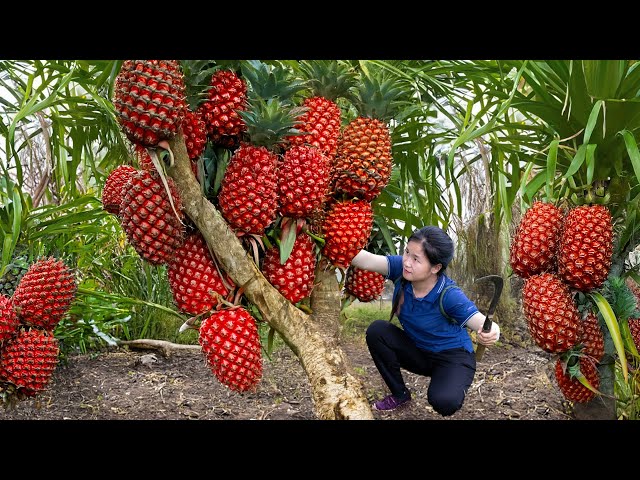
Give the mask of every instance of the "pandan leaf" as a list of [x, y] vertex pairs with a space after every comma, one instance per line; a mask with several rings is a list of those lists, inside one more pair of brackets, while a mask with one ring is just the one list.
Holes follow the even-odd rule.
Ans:
[[628, 274], [636, 283], [640, 284], [640, 276], [637, 272], [633, 271], [629, 271]]
[[273, 350], [274, 341], [274, 337], [276, 330], [271, 326], [268, 333], [267, 340], [267, 346], [266, 350], [268, 355], [270, 356]]
[[[528, 183], [525, 185], [523, 182], [524, 190], [524, 196], [529, 201], [533, 200], [537, 192], [539, 192], [543, 185], [546, 180], [546, 176], [544, 172], [540, 172]], [[525, 170], [525, 174], [527, 173]]]
[[598, 100], [594, 105], [588, 119], [587, 124], [585, 129], [584, 138], [583, 140], [584, 144], [588, 144], [592, 133], [595, 127], [599, 114], [601, 108], [603, 103], [602, 100]]
[[588, 144], [586, 152], [587, 176], [587, 184], [591, 184], [593, 180], [593, 176], [595, 167], [595, 150], [597, 146], [596, 144]]
[[306, 229], [303, 229], [303, 232], [311, 237], [316, 243], [320, 245], [320, 247], [324, 246], [324, 245], [326, 241], [325, 239], [316, 235], [312, 232]]
[[567, 171], [563, 176], [563, 178], [567, 179], [575, 174], [584, 162], [585, 158], [586, 144], [583, 144], [579, 146], [577, 151]]
[[625, 144], [636, 178], [640, 180], [640, 153], [634, 135], [630, 131], [626, 130], [622, 130], [617, 133], [623, 136]]
[[549, 151], [547, 158], [547, 172], [545, 188], [545, 194], [548, 199], [553, 199], [553, 185], [555, 177], [556, 166], [557, 160], [557, 155], [559, 140], [555, 138], [552, 142], [550, 146]]
[[628, 382], [628, 369], [624, 346], [616, 316], [607, 300], [598, 292], [590, 292], [588, 294], [598, 307], [611, 335], [616, 351], [619, 357], [625, 382]]
[[307, 305], [303, 303], [300, 303], [304, 300], [302, 300], [295, 306], [304, 312], [310, 315], [313, 313], [313, 310]]
[[295, 222], [291, 221], [294, 219], [289, 219], [289, 221], [283, 221], [281, 225], [282, 225], [281, 241], [280, 246], [280, 263], [282, 266], [286, 262], [290, 255], [292, 251], [297, 235], [296, 233]]
[[612, 98], [616, 98], [616, 93], [625, 75], [626, 71], [626, 60], [583, 60], [582, 63], [583, 72], [588, 95], [594, 98], [608, 99]]
[[77, 295], [84, 295], [108, 302], [111, 302], [116, 304], [137, 305], [142, 305], [156, 309], [168, 314], [175, 316], [184, 321], [184, 316], [180, 313], [172, 309], [162, 305], [135, 298], [114, 294], [105, 293], [95, 289], [85, 288], [80, 286], [77, 290]]
[[592, 386], [585, 376], [583, 375], [581, 371], [577, 370], [579, 371], [575, 374], [575, 377], [580, 383], [591, 391], [599, 395], [603, 395], [603, 393], [599, 391], [599, 390]]
[[[156, 169], [159, 174], [163, 184], [166, 191], [173, 211], [179, 221], [183, 224], [182, 219], [181, 221], [180, 216], [176, 210], [173, 200], [173, 196], [169, 187], [163, 167], [154, 148], [148, 148], [148, 152]], [[170, 150], [169, 150], [172, 159], [172, 154]]]
[[620, 322], [621, 335], [624, 341], [627, 351], [633, 356], [638, 359], [640, 359], [640, 354], [637, 349], [632, 337], [628, 323], [628, 319], [623, 320], [625, 321]]
[[13, 205], [13, 213], [12, 232], [14, 236], [13, 241], [10, 249], [12, 253], [15, 248], [22, 226], [22, 201], [21, 194], [20, 190], [17, 185], [14, 185], [13, 190], [13, 197], [12, 201]]

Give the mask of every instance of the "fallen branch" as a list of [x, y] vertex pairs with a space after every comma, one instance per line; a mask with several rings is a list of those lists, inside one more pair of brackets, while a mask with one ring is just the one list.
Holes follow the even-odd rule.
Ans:
[[117, 341], [118, 346], [126, 346], [135, 349], [159, 350], [165, 357], [169, 357], [174, 350], [184, 350], [201, 351], [201, 345], [178, 344], [162, 340], [148, 339], [138, 339], [136, 340], [127, 341], [121, 340]]

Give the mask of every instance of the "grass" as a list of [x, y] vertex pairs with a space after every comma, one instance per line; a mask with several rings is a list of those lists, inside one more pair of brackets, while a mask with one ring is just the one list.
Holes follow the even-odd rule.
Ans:
[[[356, 302], [352, 303], [342, 311], [341, 316], [342, 335], [349, 337], [363, 337], [367, 327], [375, 320], [379, 319], [388, 320], [391, 308], [391, 301], [381, 301], [377, 300], [368, 303]], [[394, 318], [394, 323], [398, 320]]]

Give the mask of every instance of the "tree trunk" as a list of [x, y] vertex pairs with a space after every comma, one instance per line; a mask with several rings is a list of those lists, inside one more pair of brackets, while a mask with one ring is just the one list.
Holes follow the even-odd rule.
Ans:
[[200, 231], [224, 269], [238, 286], [243, 288], [244, 296], [258, 308], [264, 321], [274, 328], [299, 359], [310, 381], [315, 413], [319, 419], [373, 419], [372, 412], [359, 380], [352, 374], [348, 360], [339, 346], [339, 332], [340, 294], [334, 267], [328, 268], [327, 262], [319, 262], [316, 273], [316, 284], [311, 297], [312, 314], [308, 315], [293, 305], [274, 287], [267, 281], [219, 212], [201, 193], [199, 185], [192, 173], [182, 133], [169, 142], [175, 158], [175, 165], [168, 169], [168, 173], [174, 180], [179, 190], [185, 211]]

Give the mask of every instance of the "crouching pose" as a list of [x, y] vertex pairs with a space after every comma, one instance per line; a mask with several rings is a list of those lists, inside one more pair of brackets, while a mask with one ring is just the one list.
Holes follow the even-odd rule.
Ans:
[[462, 407], [466, 393], [473, 380], [476, 369], [475, 353], [467, 328], [476, 331], [478, 343], [488, 346], [496, 342], [500, 334], [499, 326], [494, 322], [489, 332], [481, 332], [485, 316], [454, 282], [443, 273], [453, 257], [454, 247], [452, 239], [441, 229], [435, 226], [425, 226], [412, 234], [402, 255], [377, 255], [362, 249], [352, 260], [352, 265], [361, 269], [377, 272], [396, 283], [393, 298], [392, 315], [397, 315], [402, 328], [386, 320], [377, 320], [371, 323], [366, 332], [366, 341], [374, 363], [392, 394], [374, 403], [373, 407], [378, 410], [392, 410], [411, 401], [411, 394], [406, 386], [400, 369], [431, 378], [428, 390], [428, 400], [435, 411], [444, 416], [452, 415]]

